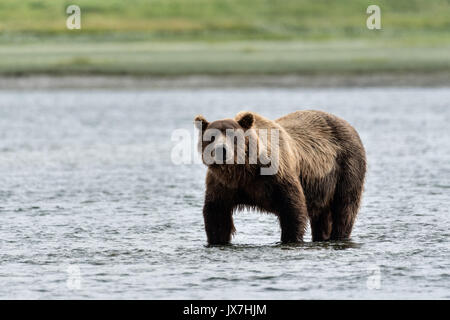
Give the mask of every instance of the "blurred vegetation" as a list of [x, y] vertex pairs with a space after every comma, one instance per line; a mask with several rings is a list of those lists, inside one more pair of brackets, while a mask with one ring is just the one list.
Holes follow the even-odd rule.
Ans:
[[[152, 74], [226, 73], [296, 73], [319, 72], [427, 71], [450, 70], [450, 0], [247, 0], [72, 0], [0, 0], [0, 74], [49, 73], [107, 73]], [[66, 8], [72, 3], [81, 7], [82, 30], [66, 30]], [[367, 30], [366, 25], [366, 9], [372, 3], [381, 7], [382, 30]]]
[[443, 48], [437, 47], [400, 47], [393, 44], [388, 47], [360, 42], [327, 42], [323, 43], [274, 42], [257, 42], [195, 43], [180, 43], [136, 42], [124, 44], [119, 42], [83, 44], [76, 43], [68, 44], [30, 44], [10, 45], [0, 49], [0, 73], [14, 75], [33, 73], [70, 74], [79, 73], [97, 74], [176, 75], [199, 74], [285, 74], [292, 73], [307, 74], [389, 72], [430, 72], [450, 70], [450, 47]]

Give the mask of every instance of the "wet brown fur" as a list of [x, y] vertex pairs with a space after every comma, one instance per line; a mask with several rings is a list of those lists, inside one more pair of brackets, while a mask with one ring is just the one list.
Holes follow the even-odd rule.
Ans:
[[[235, 118], [216, 121], [210, 123], [200, 116], [195, 119], [202, 124], [200, 132], [213, 127], [223, 131], [227, 128], [241, 128], [248, 129], [249, 124], [252, 129], [279, 129], [279, 168], [276, 175], [259, 175], [259, 166], [246, 164], [220, 165], [213, 165], [208, 168], [206, 179], [206, 190], [203, 212], [206, 232], [209, 244], [228, 244], [235, 231], [232, 214], [236, 209], [249, 208], [276, 214], [281, 225], [281, 241], [285, 243], [302, 241], [308, 220], [310, 221], [313, 241], [340, 240], [349, 239], [360, 204], [366, 168], [365, 151], [358, 134], [352, 126], [342, 119], [324, 112], [311, 110], [295, 112], [273, 121], [251, 112], [241, 112]], [[200, 145], [201, 152], [204, 145]]]

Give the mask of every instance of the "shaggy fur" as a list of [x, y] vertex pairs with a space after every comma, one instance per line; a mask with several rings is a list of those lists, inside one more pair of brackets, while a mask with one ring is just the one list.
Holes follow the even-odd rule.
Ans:
[[[203, 212], [207, 239], [210, 244], [228, 244], [235, 230], [232, 215], [234, 211], [245, 207], [273, 213], [279, 218], [281, 230], [281, 241], [285, 243], [302, 241], [308, 220], [310, 221], [313, 241], [340, 240], [349, 238], [359, 208], [366, 169], [365, 151], [358, 134], [353, 127], [343, 120], [333, 115], [319, 111], [298, 111], [273, 121], [251, 112], [241, 112], [233, 119], [218, 120], [210, 123], [201, 116], [195, 118], [201, 136], [206, 129], [214, 128], [225, 132], [226, 128], [247, 130], [256, 129], [279, 129], [279, 163], [278, 172], [274, 175], [259, 175], [260, 164], [212, 164], [208, 168], [206, 179], [206, 190]], [[202, 151], [209, 142], [200, 141], [198, 151]], [[267, 146], [271, 152], [270, 137]], [[258, 144], [264, 143], [258, 138]]]

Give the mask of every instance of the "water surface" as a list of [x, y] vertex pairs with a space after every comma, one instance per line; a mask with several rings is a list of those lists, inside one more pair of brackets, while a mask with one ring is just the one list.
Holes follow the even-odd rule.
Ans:
[[[450, 298], [449, 210], [450, 202], [450, 88], [296, 89], [250, 89], [122, 91], [0, 91], [0, 298], [71, 299], [75, 298], [162, 299], [243, 299]], [[231, 246], [207, 247], [201, 213], [206, 169], [201, 165], [174, 165], [171, 160], [171, 133], [178, 128], [193, 130], [192, 122], [195, 115], [201, 113], [209, 120], [232, 116], [242, 109], [253, 110], [272, 119], [299, 109], [321, 109], [345, 118], [359, 131], [368, 154], [368, 174], [362, 207], [350, 242], [312, 243], [308, 230], [304, 245], [279, 245], [280, 230], [275, 216], [241, 211], [235, 217], [237, 233]]]

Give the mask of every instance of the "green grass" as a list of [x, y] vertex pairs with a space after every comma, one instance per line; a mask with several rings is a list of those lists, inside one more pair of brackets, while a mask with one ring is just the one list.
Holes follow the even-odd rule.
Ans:
[[[284, 0], [280, 1], [266, 0], [96, 0], [1, 0], [0, 5], [0, 31], [9, 34], [20, 33], [44, 37], [50, 35], [62, 35], [73, 36], [79, 34], [112, 37], [118, 32], [128, 37], [157, 38], [162, 40], [191, 39], [215, 40], [220, 39], [326, 39], [364, 37], [373, 37], [374, 32], [366, 28], [366, 8], [371, 4], [378, 4], [382, 11], [383, 37], [418, 36], [427, 33], [448, 33], [450, 28], [449, 14], [450, 4], [448, 0], [376, 0]], [[66, 30], [65, 23], [67, 16], [65, 9], [70, 4], [76, 4], [80, 6], [82, 14], [82, 32]]]
[[[126, 1], [112, 0], [0, 0], [0, 74], [11, 75], [37, 73], [66, 74], [78, 73], [123, 74], [149, 74], [168, 75], [200, 73], [207, 74], [248, 74], [315, 73], [426, 72], [450, 70], [450, 0], [310, 0], [130, 0]], [[67, 16], [64, 9], [70, 4], [80, 5], [82, 14], [82, 30], [67, 30], [65, 24]], [[378, 4], [382, 11], [382, 30], [367, 30], [365, 9], [371, 4]]]
[[379, 72], [426, 72], [450, 70], [450, 47], [400, 47], [393, 45], [389, 47], [363, 42], [334, 42], [316, 43], [272, 41], [274, 42], [240, 42], [208, 43], [204, 42], [166, 43], [131, 42], [126, 45], [121, 43], [77, 44], [48, 44], [44, 46], [37, 44], [18, 44], [0, 47], [0, 73], [14, 75], [32, 73], [72, 74], [79, 73], [157, 75], [201, 74], [263, 74], [304, 73], [356, 73]]

